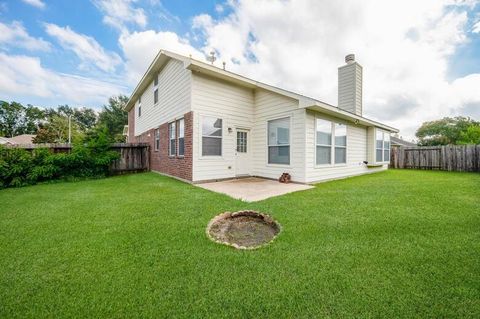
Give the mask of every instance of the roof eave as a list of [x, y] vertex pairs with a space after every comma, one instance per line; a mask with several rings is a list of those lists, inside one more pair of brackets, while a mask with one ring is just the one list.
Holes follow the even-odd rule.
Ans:
[[261, 88], [299, 101], [299, 107], [302, 108], [314, 110], [351, 121], [357, 124], [361, 124], [367, 126], [373, 126], [395, 133], [399, 133], [398, 129], [383, 124], [346, 111], [334, 106], [318, 100], [296, 93], [253, 80], [248, 78], [219, 68], [212, 65], [176, 54], [162, 49], [157, 55], [130, 96], [125, 108], [128, 112], [132, 108], [139, 97], [139, 92], [143, 92], [150, 82], [153, 81], [153, 75], [159, 72], [169, 59], [175, 59], [183, 62], [186, 69], [202, 74], [210, 76], [252, 89]]
[[194, 72], [206, 75], [245, 87], [254, 89], [255, 88], [260, 88], [294, 99], [299, 100], [310, 101], [306, 103], [313, 103], [315, 100], [302, 95], [270, 85], [257, 81], [251, 79], [240, 75], [196, 60], [190, 59], [185, 64], [186, 69], [188, 69]]
[[346, 119], [359, 124], [378, 127], [391, 132], [398, 132], [398, 129], [380, 123], [343, 110], [339, 108], [321, 101], [299, 94], [259, 82], [225, 70], [207, 64], [202, 62], [191, 59], [185, 63], [185, 67], [191, 71], [221, 79], [235, 84], [250, 88], [261, 88], [285, 96], [298, 100], [300, 108], [314, 109], [337, 117]]
[[400, 131], [393, 127], [377, 122], [355, 114], [341, 109], [332, 105], [318, 101], [315, 101], [315, 103], [309, 104], [300, 105], [300, 107], [311, 110], [320, 112], [340, 118], [351, 121], [355, 124], [360, 124], [366, 126], [374, 126], [393, 133], [397, 133]]

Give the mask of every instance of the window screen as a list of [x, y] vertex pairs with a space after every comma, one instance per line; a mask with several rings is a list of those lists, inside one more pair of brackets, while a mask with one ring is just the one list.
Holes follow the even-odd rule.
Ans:
[[268, 164], [290, 164], [290, 117], [268, 121]]
[[204, 117], [202, 120], [202, 156], [222, 156], [222, 119], [218, 118], [210, 117]]

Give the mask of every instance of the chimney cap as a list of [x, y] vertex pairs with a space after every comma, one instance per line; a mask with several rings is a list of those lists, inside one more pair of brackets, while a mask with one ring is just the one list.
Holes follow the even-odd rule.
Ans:
[[351, 63], [355, 62], [355, 54], [349, 54], [345, 56], [345, 61], [347, 64], [351, 64]]

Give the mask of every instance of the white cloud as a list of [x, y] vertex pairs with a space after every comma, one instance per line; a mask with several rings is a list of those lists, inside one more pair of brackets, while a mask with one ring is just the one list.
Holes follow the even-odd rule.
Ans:
[[56, 38], [64, 49], [73, 51], [82, 61], [85, 64], [91, 63], [100, 69], [106, 72], [113, 72], [116, 66], [121, 63], [121, 58], [116, 53], [108, 52], [93, 38], [89, 36], [77, 33], [70, 29], [70, 27], [61, 27], [57, 25], [46, 23], [45, 28], [46, 32], [51, 36]]
[[103, 21], [106, 24], [118, 29], [122, 32], [127, 32], [126, 24], [133, 24], [134, 26], [145, 27], [147, 24], [147, 16], [142, 8], [134, 8], [133, 4], [138, 1], [134, 0], [92, 0], [95, 5], [99, 10], [103, 12], [104, 16]]
[[45, 3], [43, 1], [39, 0], [21, 0], [25, 3], [38, 8], [43, 9], [45, 7]]
[[[468, 35], [480, 33], [480, 21], [471, 25], [466, 11], [478, 5], [479, 0], [408, 0], [404, 1], [348, 0], [342, 1], [300, 0], [229, 0], [217, 6], [216, 11], [230, 14], [217, 20], [206, 14], [196, 16], [193, 20], [192, 40], [204, 42], [200, 50], [190, 43], [187, 36], [181, 36], [173, 32], [148, 30], [132, 32], [128, 29], [147, 27], [147, 16], [136, 0], [91, 0], [104, 15], [103, 22], [121, 31], [118, 42], [125, 60], [125, 80], [130, 87], [135, 85], [161, 48], [202, 59], [214, 48], [218, 54], [217, 66], [226, 60], [228, 69], [265, 82], [312, 96], [333, 104], [337, 104], [337, 67], [342, 65], [345, 54], [356, 53], [357, 61], [364, 66], [364, 115], [402, 129], [401, 135], [410, 139], [423, 121], [459, 114], [468, 115], [479, 114], [480, 98], [480, 74], [472, 74], [452, 80], [447, 77], [449, 61], [459, 46], [469, 43]], [[0, 52], [0, 74], [8, 76], [0, 77], [0, 92], [48, 97], [79, 101], [90, 99], [101, 100], [124, 89], [113, 83], [60, 74], [41, 67], [39, 59], [25, 56], [10, 56]], [[112, 73], [123, 62], [116, 54], [105, 50], [93, 38], [76, 33], [69, 28], [51, 24], [46, 27], [48, 33], [57, 38], [65, 49], [71, 50], [85, 63], [92, 63], [101, 70]], [[19, 23], [16, 27], [0, 24], [0, 44], [16, 42], [17, 46], [35, 48], [49, 48], [48, 42], [30, 37]], [[2, 32], [2, 27], [16, 30], [15, 41], [6, 40], [8, 32]], [[162, 5], [158, 0], [151, 0], [151, 5]]]
[[35, 50], [42, 51], [50, 51], [50, 43], [40, 38], [35, 38], [29, 35], [22, 24], [21, 22], [15, 21], [9, 25], [0, 22], [0, 43], [4, 48], [9, 47], [17, 47], [22, 48], [33, 51]]
[[177, 16], [172, 13], [164, 6], [160, 0], [152, 0], [151, 3], [152, 7], [150, 11], [161, 19], [167, 22], [168, 23], [180, 23], [181, 19]]
[[357, 61], [364, 66], [364, 115], [384, 121], [401, 129], [404, 136], [413, 137], [414, 131], [423, 121], [459, 113], [463, 108], [463, 104], [480, 102], [480, 82], [478, 74], [455, 80], [452, 84], [447, 79], [448, 63], [458, 46], [468, 42], [466, 26], [468, 19], [466, 11], [479, 1], [422, 0], [396, 1], [319, 1], [315, 0], [293, 1], [246, 0], [237, 2], [229, 1], [233, 13], [217, 21], [208, 15], [200, 15], [194, 18], [193, 26], [205, 39], [202, 51], [206, 53], [213, 49], [219, 53], [219, 61], [227, 61], [227, 68], [269, 83], [294, 90], [336, 104], [337, 96], [337, 67], [343, 64], [343, 57], [349, 53], [356, 53]]
[[188, 40], [182, 38], [172, 32], [156, 32], [152, 30], [129, 33], [120, 35], [119, 42], [120, 46], [126, 59], [126, 75], [128, 82], [134, 85], [139, 81], [156, 55], [157, 55], [160, 49], [168, 50], [188, 56], [191, 54], [194, 57], [203, 60], [204, 57], [202, 53], [189, 44]]
[[480, 33], [480, 20], [478, 21], [473, 25], [472, 30], [473, 33]]
[[17, 100], [23, 96], [29, 98], [42, 98], [46, 100], [54, 100], [56, 105], [65, 103], [98, 106], [106, 102], [110, 96], [121, 93], [125, 93], [125, 88], [117, 84], [73, 75], [61, 74], [45, 68], [41, 64], [39, 58], [20, 55], [9, 55], [0, 52], [0, 88], [0, 99], [7, 100]]
[[224, 12], [224, 7], [220, 4], [216, 4], [215, 6], [215, 10], [216, 12], [221, 14], [222, 13]]

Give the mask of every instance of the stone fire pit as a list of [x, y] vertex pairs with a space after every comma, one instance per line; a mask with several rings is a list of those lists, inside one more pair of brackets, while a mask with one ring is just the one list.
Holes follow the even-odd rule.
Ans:
[[240, 249], [255, 249], [267, 244], [273, 240], [280, 232], [280, 225], [269, 216], [265, 214], [254, 211], [239, 211], [237, 212], [226, 212], [216, 216], [209, 223], [206, 231], [209, 238], [215, 242], [231, 246]]

